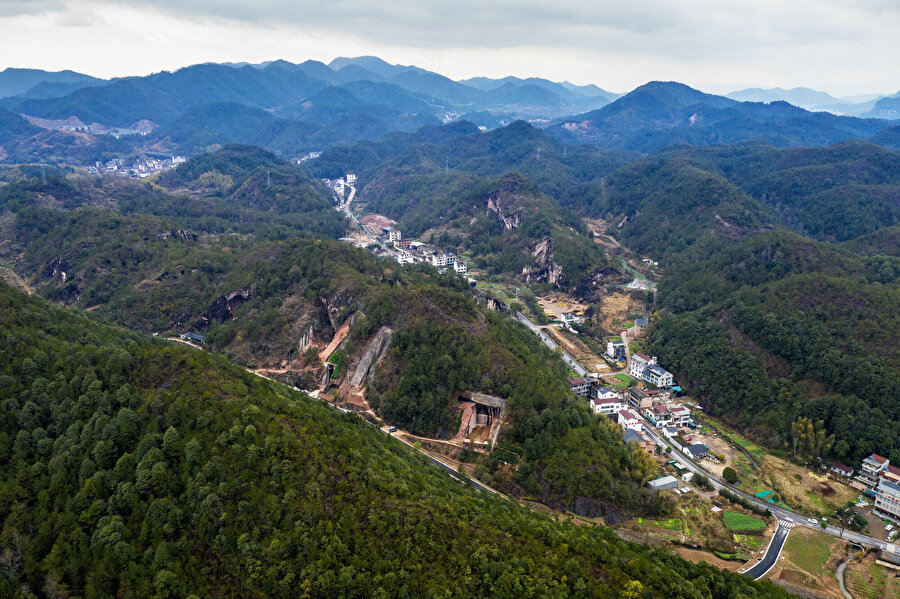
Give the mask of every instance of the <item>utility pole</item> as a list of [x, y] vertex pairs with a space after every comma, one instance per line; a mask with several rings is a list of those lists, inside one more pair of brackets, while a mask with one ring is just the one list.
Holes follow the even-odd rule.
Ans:
[[270, 172], [267, 168], [267, 188], [271, 188]]
[[445, 173], [448, 173], [449, 171], [449, 157], [445, 157]]
[[43, 184], [46, 184], [47, 182], [45, 172], [44, 164], [42, 162], [41, 167], [41, 175]]
[[564, 158], [566, 157], [567, 153], [567, 145], [564, 145]]

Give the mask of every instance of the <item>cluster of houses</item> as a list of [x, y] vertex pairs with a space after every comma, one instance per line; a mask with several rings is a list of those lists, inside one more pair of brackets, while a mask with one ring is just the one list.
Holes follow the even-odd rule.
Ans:
[[900, 522], [900, 468], [891, 464], [888, 458], [873, 453], [862, 461], [860, 467], [855, 474], [852, 468], [840, 462], [835, 461], [831, 463], [828, 469], [836, 475], [848, 478], [851, 486], [862, 490], [866, 494], [874, 498], [873, 513], [879, 516]]
[[673, 375], [658, 365], [656, 357], [650, 357], [640, 353], [636, 353], [632, 356], [629, 371], [630, 376], [636, 379], [653, 385], [659, 388], [668, 388], [672, 386], [673, 382]]
[[170, 159], [163, 159], [149, 158], [135, 161], [129, 166], [125, 160], [120, 158], [111, 159], [105, 162], [96, 162], [91, 166], [85, 167], [86, 172], [96, 175], [112, 174], [124, 177], [137, 178], [146, 178], [156, 173], [171, 169], [186, 161], [185, 156], [171, 156]]
[[403, 238], [402, 231], [391, 226], [382, 228], [382, 236], [381, 240], [384, 245], [391, 246], [396, 250], [395, 259], [401, 264], [421, 262], [429, 263], [439, 270], [452, 268], [457, 273], [464, 275], [468, 273], [467, 263], [453, 254], [435, 251], [424, 243]]
[[584, 378], [575, 378], [568, 381], [572, 392], [589, 400], [589, 405], [594, 413], [606, 416], [621, 426], [625, 433], [625, 442], [635, 442], [649, 452], [654, 452], [655, 445], [642, 435], [645, 418], [675, 445], [698, 460], [708, 455], [708, 446], [686, 442], [679, 435], [681, 431], [688, 431], [694, 426], [691, 416], [691, 412], [686, 406], [672, 402], [671, 391], [655, 389], [651, 390], [632, 387], [622, 392], [618, 392], [609, 387]]

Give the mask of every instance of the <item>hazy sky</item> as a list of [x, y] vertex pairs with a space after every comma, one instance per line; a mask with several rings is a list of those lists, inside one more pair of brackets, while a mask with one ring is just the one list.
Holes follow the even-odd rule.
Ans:
[[559, 0], [444, 0], [219, 0], [0, 0], [0, 67], [13, 66], [76, 70], [99, 76], [142, 74], [207, 61], [259, 61], [283, 58], [296, 63], [311, 58], [327, 62], [336, 56], [377, 55], [393, 63], [415, 64], [457, 79], [472, 76], [540, 76], [582, 84], [593, 83], [613, 91], [626, 91], [651, 79], [678, 80], [707, 91], [722, 92], [751, 86], [812, 87], [838, 95], [895, 92], [900, 88], [900, 0]]

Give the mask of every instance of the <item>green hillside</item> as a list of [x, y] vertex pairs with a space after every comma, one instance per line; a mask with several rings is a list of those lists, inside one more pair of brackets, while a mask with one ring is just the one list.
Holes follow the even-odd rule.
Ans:
[[821, 457], [832, 456], [853, 463], [872, 451], [898, 456], [900, 440], [890, 432], [900, 419], [897, 407], [883, 392], [900, 383], [900, 365], [892, 348], [898, 327], [897, 290], [899, 261], [893, 253], [892, 226], [896, 223], [897, 153], [866, 144], [849, 143], [827, 148], [778, 150], [757, 145], [695, 149], [677, 148], [620, 168], [577, 210], [624, 225], [610, 230], [624, 246], [659, 259], [667, 272], [659, 286], [660, 318], [650, 350], [715, 414], [771, 446], [793, 451], [797, 446], [792, 424], [800, 418], [822, 420], [829, 442], [820, 447]]
[[5, 549], [0, 589], [6, 596], [202, 596], [424, 596], [606, 596], [628, 592], [669, 597], [739, 597], [784, 596], [783, 590], [703, 565], [691, 565], [663, 551], [626, 544], [604, 529], [557, 524], [506, 501], [466, 489], [354, 416], [342, 415], [278, 384], [264, 381], [204, 352], [178, 347], [102, 324], [26, 296], [0, 282], [0, 322], [6, 338], [0, 356], [0, 522]]

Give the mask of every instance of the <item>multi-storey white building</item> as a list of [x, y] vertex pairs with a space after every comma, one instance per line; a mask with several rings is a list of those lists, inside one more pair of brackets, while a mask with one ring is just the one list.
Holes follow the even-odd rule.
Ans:
[[592, 411], [597, 414], [602, 414], [606, 415], [617, 414], [619, 411], [627, 409], [627, 405], [623, 401], [616, 398], [612, 398], [610, 399], [591, 399], [590, 404]]
[[453, 265], [455, 272], [462, 274], [467, 274], [467, 265], [465, 261], [459, 260], [455, 260]]
[[608, 341], [606, 351], [607, 355], [614, 360], [624, 360], [626, 357], [626, 347], [624, 341]]
[[879, 475], [889, 467], [889, 459], [874, 453], [864, 459], [858, 472], [856, 478], [859, 481], [870, 487], [874, 487], [878, 484]]
[[874, 511], [880, 515], [895, 520], [900, 521], [900, 484], [894, 482], [885, 478], [881, 478], [876, 487], [876, 496], [874, 504]]
[[453, 265], [454, 261], [454, 256], [451, 254], [433, 254], [431, 257], [431, 261], [432, 265], [439, 268], [442, 267], [447, 267]]
[[629, 373], [633, 377], [640, 380], [642, 377], [643, 372], [646, 367], [650, 365], [655, 365], [657, 362], [655, 357], [652, 358], [642, 353], [636, 353], [632, 355]]
[[672, 386], [673, 380], [673, 375], [658, 365], [648, 365], [643, 371], [641, 375], [641, 379], [648, 383], [655, 385], [656, 387], [665, 389]]
[[601, 386], [596, 389], [595, 395], [597, 399], [617, 399], [620, 397], [618, 392], [607, 386]]

